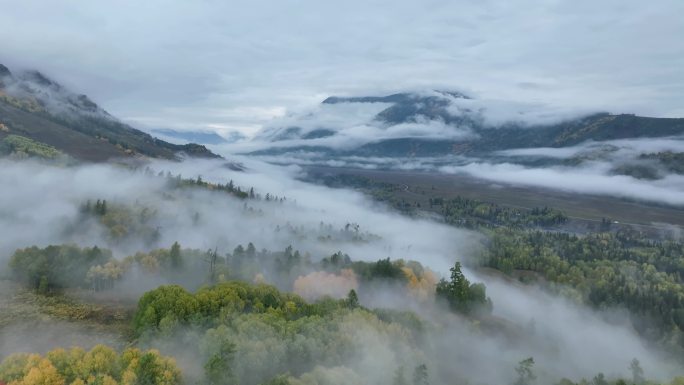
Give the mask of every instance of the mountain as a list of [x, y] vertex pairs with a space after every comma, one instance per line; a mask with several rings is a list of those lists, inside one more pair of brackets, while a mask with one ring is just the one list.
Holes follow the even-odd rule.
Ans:
[[457, 92], [432, 91], [421, 93], [401, 93], [384, 96], [348, 97], [330, 97], [324, 100], [317, 110], [300, 116], [288, 116], [281, 124], [266, 128], [254, 139], [268, 144], [264, 148], [251, 153], [258, 155], [272, 155], [290, 153], [314, 152], [331, 156], [428, 157], [451, 155], [480, 155], [496, 151], [518, 148], [547, 147], [557, 148], [574, 146], [587, 141], [604, 141], [622, 139], [655, 138], [684, 135], [684, 119], [642, 117], [628, 114], [590, 113], [581, 114], [559, 111], [548, 111], [542, 107], [513, 103], [478, 100]]
[[6, 67], [0, 64], [0, 141], [11, 135], [23, 137], [50, 146], [79, 160], [99, 162], [114, 158], [137, 156], [168, 159], [178, 159], [183, 156], [213, 158], [218, 157], [202, 145], [194, 144], [177, 145], [161, 140], [121, 122], [84, 95], [75, 93], [37, 71], [26, 71], [15, 75]]

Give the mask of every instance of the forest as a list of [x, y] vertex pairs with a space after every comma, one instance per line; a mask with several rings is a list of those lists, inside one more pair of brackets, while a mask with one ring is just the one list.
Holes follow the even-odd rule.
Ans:
[[684, 0], [339, 1], [0, 0], [0, 385], [684, 385]]
[[624, 308], [629, 309], [632, 323], [636, 330], [652, 341], [658, 341], [681, 353], [684, 348], [684, 289], [682, 278], [684, 263], [684, 243], [674, 241], [658, 242], [645, 239], [636, 233], [622, 231], [597, 233], [582, 237], [570, 234], [533, 230], [523, 231], [506, 228], [493, 230], [487, 245], [476, 261], [483, 266], [495, 269], [528, 284], [540, 283], [551, 290], [598, 308]]
[[[122, 165], [97, 171], [112, 174], [104, 180], [125, 180], [137, 187], [134, 196], [117, 195], [115, 185], [103, 182], [102, 188], [79, 187], [79, 178], [91, 176], [87, 168], [23, 164], [19, 167], [56, 167], [55, 183], [71, 180], [63, 199], [58, 188], [52, 199], [70, 209], [51, 220], [39, 209], [34, 238], [10, 231], [0, 283], [10, 295], [2, 305], [7, 311], [0, 319], [0, 330], [15, 330], [20, 324], [33, 325], [42, 333], [63, 324], [76, 329], [65, 334], [68, 340], [91, 329], [84, 345], [49, 344], [34, 351], [17, 352], [0, 344], [0, 381], [4, 384], [105, 385], [200, 384], [378, 384], [397, 385], [456, 384], [551, 384], [632, 385], [684, 383], [676, 358], [684, 356], [683, 243], [675, 239], [653, 239], [638, 231], [615, 227], [607, 218], [591, 232], [573, 233], [565, 229], [569, 216], [551, 206], [526, 209], [460, 197], [430, 197], [427, 205], [397, 203], [394, 185], [364, 184], [364, 195], [283, 178], [290, 187], [283, 190], [273, 179], [261, 180], [233, 168], [213, 168], [215, 163], [197, 164], [195, 171], [168, 163], [142, 167]], [[572, 318], [575, 311], [589, 315], [574, 326], [589, 332], [583, 341], [609, 356], [611, 342], [626, 345], [615, 357], [565, 364], [581, 357], [569, 341], [568, 330], [555, 331], [558, 323], [533, 307], [514, 315], [512, 304], [543, 295], [560, 304], [559, 316]], [[306, 203], [308, 192], [324, 189], [334, 203]], [[537, 294], [518, 294], [531, 289]], [[420, 218], [434, 212], [438, 217]]]

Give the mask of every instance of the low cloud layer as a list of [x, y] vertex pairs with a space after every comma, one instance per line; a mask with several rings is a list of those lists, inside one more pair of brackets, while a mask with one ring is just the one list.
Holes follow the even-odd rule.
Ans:
[[[16, 248], [67, 241], [91, 244], [107, 240], [103, 230], [95, 224], [85, 232], [70, 234], [66, 240], [62, 229], [77, 218], [79, 207], [88, 200], [105, 199], [111, 204], [121, 203], [148, 206], [156, 211], [161, 234], [160, 245], [167, 247], [176, 240], [186, 247], [204, 249], [216, 247], [228, 252], [239, 244], [253, 242], [260, 248], [283, 250], [289, 245], [322, 258], [342, 249], [355, 259], [373, 260], [385, 257], [410, 258], [419, 254], [444, 270], [460, 253], [450, 245], [471, 243], [472, 234], [424, 221], [412, 221], [377, 207], [360, 194], [310, 185], [293, 179], [299, 169], [280, 168], [245, 159], [250, 169], [246, 172], [237, 172], [226, 168], [222, 162], [209, 161], [189, 163], [158, 162], [150, 165], [152, 169], [194, 178], [199, 177], [224, 184], [231, 180], [244, 188], [253, 187], [259, 193], [288, 198], [285, 203], [251, 201], [248, 206], [255, 211], [254, 215], [246, 214], [243, 203], [235, 198], [206, 191], [182, 191], [167, 199], [158, 199], [164, 188], [164, 180], [105, 165], [91, 165], [78, 168], [46, 168], [38, 164], [4, 162], [0, 175], [0, 184], [15, 188], [0, 190], [0, 229], [5, 236], [0, 251], [5, 259]], [[321, 243], [316, 237], [328, 235], [329, 230], [320, 228], [323, 223], [337, 232], [349, 223], [359, 223], [361, 233], [369, 231], [376, 241], [351, 243], [346, 239], [336, 236]], [[137, 244], [113, 244], [120, 254], [129, 253], [142, 246]], [[424, 237], [426, 233], [439, 234], [438, 241]], [[405, 233], [406, 225], [415, 229], [412, 236]]]
[[[102, 228], [95, 224], [86, 232], [66, 235], [60, 231], [74, 219], [82, 202], [87, 199], [104, 198], [111, 204], [120, 203], [147, 205], [156, 210], [161, 233], [159, 244], [166, 247], [178, 240], [183, 246], [204, 249], [216, 247], [222, 252], [251, 241], [259, 248], [282, 250], [289, 244], [317, 259], [341, 250], [355, 260], [376, 260], [387, 257], [417, 260], [443, 277], [453, 263], [477, 252], [479, 234], [424, 220], [416, 220], [392, 213], [355, 192], [312, 185], [295, 180], [300, 171], [297, 167], [284, 168], [247, 160], [248, 172], [229, 171], [220, 160], [178, 163], [154, 162], [150, 168], [223, 183], [231, 179], [240, 186], [254, 186], [256, 192], [288, 197], [283, 203], [270, 201], [241, 201], [224, 193], [199, 190], [166, 191], [161, 179], [119, 167], [96, 165], [67, 168], [46, 167], [38, 164], [3, 161], [0, 170], [0, 183], [14, 188], [0, 190], [0, 230], [3, 234], [1, 252], [3, 264], [15, 248], [73, 241], [86, 245], [96, 244], [111, 246], [119, 257], [145, 246], [135, 244], [111, 244], [103, 234]], [[512, 377], [515, 364], [523, 358], [533, 355], [545, 372], [539, 374], [545, 378], [592, 376], [602, 370], [625, 376], [630, 359], [640, 358], [649, 377], [664, 378], [677, 374], [679, 369], [663, 355], [651, 349], [627, 326], [606, 321], [606, 316], [529, 288], [523, 289], [496, 278], [467, 272], [470, 277], [487, 285], [494, 305], [494, 315], [501, 318], [510, 330], [501, 333], [473, 333], [472, 324], [429, 304], [421, 304], [421, 295], [399, 298], [392, 289], [379, 287], [359, 298], [364, 303], [381, 303], [383, 307], [419, 309], [423, 317], [442, 326], [429, 342], [425, 357], [444, 379], [462, 376], [491, 383], [503, 383]], [[302, 294], [313, 297], [324, 295], [340, 296], [354, 285], [354, 276], [317, 273], [303, 276], [298, 281]], [[395, 354], [412, 347], [387, 342], [375, 343], [379, 335], [359, 329], [359, 323], [351, 323], [349, 332], [372, 353], [388, 349]], [[369, 361], [359, 364], [359, 370], [377, 369], [384, 361]], [[343, 231], [347, 223], [358, 224], [352, 226], [354, 235]], [[335, 281], [334, 285], [316, 286], [327, 280]], [[32, 339], [28, 337], [22, 343], [30, 345]], [[455, 361], [443, 362], [444, 356]], [[530, 321], [537, 325], [530, 330]], [[396, 368], [381, 366], [389, 371]]]
[[[362, 145], [391, 139], [414, 138], [433, 140], [478, 140], [478, 135], [474, 128], [497, 128], [507, 124], [533, 128], [537, 126], [555, 124], [587, 115], [593, 111], [554, 108], [547, 105], [498, 100], [484, 100], [452, 95], [448, 93], [424, 90], [419, 92], [403, 94], [406, 99], [397, 104], [388, 102], [348, 101], [333, 103], [322, 103], [315, 107], [292, 113], [272, 121], [250, 140], [221, 146], [227, 152], [244, 152], [267, 148], [283, 148], [301, 146], [313, 146], [341, 150], [352, 150]], [[382, 115], [390, 108], [397, 108], [395, 114], [409, 113], [401, 122], [389, 121]], [[423, 108], [428, 111], [413, 112]]]
[[560, 167], [534, 168], [508, 163], [495, 164], [478, 162], [460, 166], [446, 166], [439, 168], [444, 173], [466, 173], [475, 177], [502, 183], [531, 186], [568, 191], [584, 194], [596, 194], [654, 202], [660, 202], [680, 206], [684, 205], [684, 176], [672, 174], [658, 180], [640, 180], [629, 176], [609, 174], [610, 166], [606, 164], [596, 163], [580, 167]]
[[338, 274], [328, 273], [323, 271], [313, 272], [297, 278], [294, 283], [294, 292], [308, 300], [315, 300], [325, 296], [336, 298], [342, 298], [346, 297], [350, 290], [354, 290], [358, 289], [358, 282], [354, 272], [350, 269], [344, 269]]
[[[564, 347], [555, 351], [547, 350], [545, 355], [534, 355], [535, 359], [540, 365], [569, 378], [573, 378], [573, 373], [583, 372], [583, 368], [590, 367], [592, 363], [603, 362], [603, 371], [608, 376], [615, 376], [625, 372], [625, 362], [629, 362], [634, 356], [645, 357], [641, 360], [644, 366], [660, 367], [663, 372], [677, 371], [665, 354], [657, 355], [648, 354], [649, 349], [645, 343], [634, 337], [627, 322], [620, 324], [618, 320], [627, 320], [626, 314], [620, 314], [618, 310], [598, 314], [581, 307], [574, 305], [567, 300], [558, 298], [530, 288], [505, 282], [492, 277], [481, 277], [486, 283], [492, 298], [505, 298], [502, 303], [495, 307], [494, 314], [527, 326], [533, 335], [529, 349], [533, 349], [535, 344]], [[565, 329], [565, 333], [558, 333], [557, 329], [560, 324]], [[611, 356], [611, 361], [604, 361], [605, 356]], [[613, 324], [606, 323], [607, 317], [611, 319]]]
[[684, 152], [684, 138], [680, 137], [664, 137], [662, 138], [647, 138], [601, 141], [597, 142], [593, 141], [586, 142], [576, 146], [555, 148], [529, 148], [505, 150], [497, 152], [497, 154], [509, 156], [537, 156], [562, 159], [571, 158], [577, 156], [597, 154], [603, 152], [607, 157], [617, 159], [634, 157], [644, 153], [671, 152]]
[[[570, 147], [521, 148], [467, 156], [454, 155], [427, 157], [384, 157], [344, 155], [331, 156], [325, 152], [313, 150], [290, 151], [282, 155], [259, 155], [258, 159], [277, 164], [319, 165], [334, 167], [348, 167], [365, 169], [410, 170], [450, 174], [463, 173], [478, 178], [499, 183], [555, 189], [583, 194], [603, 195], [649, 202], [683, 206], [684, 202], [684, 176], [667, 169], [652, 159], [639, 158], [643, 155], [668, 152], [677, 153], [684, 152], [684, 137], [663, 137], [598, 141], [589, 141]], [[621, 175], [617, 172], [623, 166], [649, 167], [654, 176], [640, 179], [633, 175]]]

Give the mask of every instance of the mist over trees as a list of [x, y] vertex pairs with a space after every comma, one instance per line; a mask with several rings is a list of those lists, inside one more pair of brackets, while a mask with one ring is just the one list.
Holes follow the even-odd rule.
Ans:
[[148, 1], [0, 0], [0, 361], [0, 385], [684, 385], [684, 0], [484, 1]]
[[[45, 298], [38, 308], [52, 322], [59, 320], [115, 331], [124, 346], [157, 352], [150, 356], [98, 347], [115, 366], [83, 379], [84, 384], [114, 383], [143, 384], [180, 383], [221, 384], [444, 384], [459, 383], [562, 384], [677, 383], [678, 368], [662, 352], [679, 357], [679, 241], [654, 241], [639, 233], [619, 232], [613, 227], [588, 235], [557, 232], [568, 221], [563, 213], [552, 208], [517, 210], [482, 201], [432, 198], [431, 208], [445, 223], [416, 218], [421, 209], [415, 206], [400, 215], [373, 202], [356, 193], [313, 186], [266, 169], [267, 177], [224, 168], [218, 163], [201, 162], [192, 168], [186, 163], [145, 168], [69, 166], [43, 178], [56, 193], [44, 199], [51, 204], [35, 211], [25, 204], [24, 221], [39, 230], [31, 236], [11, 230], [20, 224], [0, 218], [0, 227], [7, 231], [2, 276], [21, 298]], [[508, 304], [535, 300], [535, 294], [519, 297], [520, 286], [576, 302], [561, 307], [564, 314], [617, 307], [627, 309], [632, 330], [602, 315], [569, 326], [558, 323], [551, 329], [544, 313], [531, 308], [519, 318], [507, 313]], [[15, 372], [0, 372], [0, 382], [28, 384], [50, 375], [57, 385], [77, 383], [76, 370], [52, 361], [53, 352], [33, 361], [7, 357], [0, 342], [0, 352]], [[573, 328], [596, 334], [596, 341], [582, 348], [606, 353], [588, 364], [578, 349], [561, 337]], [[7, 182], [14, 171], [37, 165], [13, 165], [0, 171], [0, 180]], [[17, 323], [22, 309], [11, 310], [4, 322]], [[149, 372], [120, 357], [133, 354]], [[626, 347], [613, 356], [606, 341]], [[82, 182], [97, 174], [105, 175], [100, 184]], [[25, 195], [31, 197], [34, 181], [24, 181]], [[45, 207], [61, 207], [60, 215], [53, 218]], [[12, 206], [3, 204], [4, 212], [13, 212]], [[501, 285], [511, 290], [502, 297]], [[117, 192], [118, 183], [129, 184]]]
[[645, 239], [637, 233], [625, 231], [598, 233], [581, 237], [569, 234], [537, 231], [521, 232], [505, 229], [499, 229], [491, 233], [491, 240], [477, 261], [485, 266], [494, 268], [523, 282], [532, 283], [543, 279], [546, 287], [555, 292], [561, 292], [579, 301], [598, 308], [624, 307], [630, 310], [632, 324], [637, 331], [651, 340], [659, 341], [680, 352], [684, 347], [684, 288], [681, 282], [684, 251], [684, 245], [680, 242], [667, 241], [661, 242]]

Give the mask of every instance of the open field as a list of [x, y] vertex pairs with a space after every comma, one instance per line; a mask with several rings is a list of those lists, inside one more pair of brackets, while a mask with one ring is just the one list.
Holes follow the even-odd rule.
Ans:
[[413, 204], [419, 203], [423, 209], [429, 208], [429, 199], [437, 197], [452, 198], [457, 196], [489, 202], [511, 207], [528, 208], [548, 206], [565, 212], [571, 219], [587, 223], [600, 222], [602, 218], [609, 218], [622, 224], [634, 225], [645, 230], [652, 229], [663, 229], [676, 225], [675, 229], [684, 227], [684, 208], [673, 207], [620, 199], [607, 196], [585, 195], [556, 190], [509, 185], [481, 180], [465, 175], [444, 174], [408, 171], [369, 170], [365, 169], [341, 168], [314, 166], [306, 169], [313, 178], [342, 175], [363, 177], [377, 183], [385, 183], [395, 185], [394, 193], [398, 198]]
[[13, 352], [45, 352], [57, 347], [79, 346], [88, 348], [101, 343], [116, 347], [124, 347], [129, 332], [130, 318], [133, 308], [130, 306], [114, 305], [110, 303], [97, 303], [79, 300], [66, 295], [44, 296], [22, 287], [18, 284], [7, 280], [0, 280], [0, 310], [0, 360], [6, 355]]

